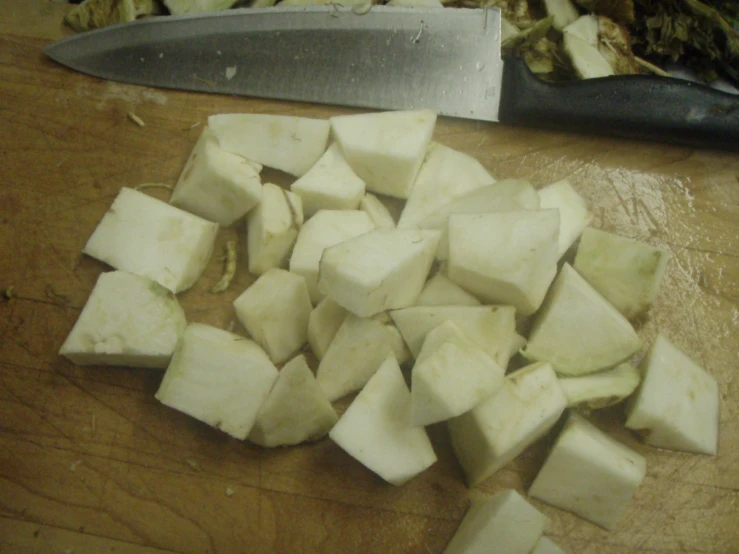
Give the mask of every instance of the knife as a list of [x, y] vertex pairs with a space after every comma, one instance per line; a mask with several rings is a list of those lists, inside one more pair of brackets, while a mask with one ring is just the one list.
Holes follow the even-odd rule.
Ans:
[[683, 80], [645, 75], [608, 77], [556, 84], [539, 81], [519, 58], [501, 59], [500, 11], [496, 9], [414, 8], [375, 6], [368, 11], [332, 6], [245, 8], [204, 14], [161, 17], [122, 24], [71, 36], [48, 45], [43, 52], [59, 63], [95, 77], [148, 86], [389, 110], [431, 108], [441, 115], [515, 125], [653, 140], [690, 146], [739, 151], [739, 96]]

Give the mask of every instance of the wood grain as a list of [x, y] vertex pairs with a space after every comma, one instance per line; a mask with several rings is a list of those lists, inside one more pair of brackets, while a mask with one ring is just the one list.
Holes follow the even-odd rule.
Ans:
[[[539, 442], [475, 491], [465, 487], [442, 425], [430, 428], [439, 463], [400, 489], [385, 484], [328, 440], [312, 445], [269, 451], [232, 439], [154, 401], [161, 374], [155, 371], [76, 367], [56, 354], [104, 266], [81, 255], [80, 250], [121, 186], [153, 181], [174, 182], [208, 114], [233, 111], [328, 116], [352, 110], [158, 90], [110, 83], [80, 75], [53, 64], [41, 54], [42, 45], [61, 35], [61, 7], [44, 1], [0, 0], [0, 53], [0, 288], [14, 286], [15, 297], [0, 301], [0, 552], [116, 552], [129, 553], [394, 552], [441, 553], [474, 495], [512, 487], [524, 492], [542, 463], [551, 437]], [[571, 554], [618, 554], [636, 552], [739, 553], [739, 387], [735, 378], [739, 353], [739, 158], [735, 155], [441, 119], [435, 139], [477, 157], [498, 178], [521, 177], [541, 186], [567, 176], [594, 208], [595, 226], [667, 248], [673, 254], [665, 285], [655, 307], [638, 330], [647, 343], [661, 330], [719, 380], [722, 400], [719, 455], [711, 458], [644, 447], [623, 427], [620, 407], [596, 415], [596, 423], [648, 458], [648, 475], [622, 522], [609, 533], [574, 516], [534, 501], [552, 520], [546, 532]], [[180, 296], [189, 319], [225, 327], [235, 320], [230, 303], [252, 280], [241, 264], [232, 288], [218, 297], [207, 292], [220, 276], [220, 262], [214, 258], [196, 287]], [[134, 110], [147, 124], [141, 129], [125, 117]], [[234, 230], [224, 230], [218, 240], [221, 246]]]

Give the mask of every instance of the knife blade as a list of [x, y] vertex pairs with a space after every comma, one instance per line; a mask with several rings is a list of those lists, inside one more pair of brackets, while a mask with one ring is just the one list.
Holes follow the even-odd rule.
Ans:
[[521, 59], [501, 59], [500, 16], [499, 9], [409, 8], [375, 6], [366, 14], [333, 5], [281, 8], [245, 8], [202, 14], [154, 18], [108, 27], [68, 37], [48, 45], [44, 50], [49, 57], [71, 68], [96, 77], [147, 86], [378, 109], [434, 109], [440, 115], [525, 126], [601, 134], [739, 151], [739, 97], [683, 80], [646, 75], [609, 77], [559, 84], [547, 83], [536, 78]]

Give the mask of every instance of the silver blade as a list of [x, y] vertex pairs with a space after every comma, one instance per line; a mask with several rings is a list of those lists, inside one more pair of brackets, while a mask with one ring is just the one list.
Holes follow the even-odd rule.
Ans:
[[49, 45], [44, 51], [53, 59], [76, 70], [109, 80], [159, 87], [380, 109], [406, 109], [431, 108], [443, 115], [497, 122], [502, 70], [500, 51], [500, 14], [498, 10], [374, 7], [365, 15], [332, 5], [292, 8], [239, 9], [202, 15], [162, 17], [119, 25], [72, 36]]

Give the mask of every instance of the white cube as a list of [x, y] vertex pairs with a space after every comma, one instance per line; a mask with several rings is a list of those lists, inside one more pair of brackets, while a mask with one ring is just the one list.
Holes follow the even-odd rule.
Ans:
[[427, 215], [415, 226], [420, 228], [441, 230], [442, 234], [436, 256], [440, 260], [447, 260], [449, 251], [449, 217], [454, 214], [475, 214], [524, 210], [535, 210], [539, 209], [540, 200], [535, 188], [526, 179], [505, 179], [473, 190], [441, 206], [435, 211]]
[[592, 219], [592, 215], [585, 201], [573, 187], [568, 180], [564, 179], [539, 189], [540, 209], [558, 209], [560, 213], [560, 227], [558, 245], [558, 257], [561, 257], [580, 236]]
[[320, 263], [318, 288], [348, 310], [361, 317], [368, 317], [386, 310], [401, 308], [414, 305], [420, 294], [433, 261], [439, 238], [439, 232], [410, 229], [377, 229], [325, 249]]
[[461, 196], [481, 187], [492, 184], [496, 181], [474, 157], [432, 141], [398, 223], [398, 227], [417, 227], [425, 218]]
[[123, 271], [115, 271], [101, 274], [73, 328], [60, 349], [60, 353], [78, 365], [103, 365], [160, 368], [166, 368], [179, 339], [187, 325], [184, 312], [172, 292], [150, 279]]
[[644, 243], [591, 228], [586, 228], [581, 238], [574, 264], [574, 268], [602, 295], [628, 319], [633, 319], [648, 311], [657, 297], [667, 266], [670, 256], [668, 251]]
[[294, 194], [276, 185], [269, 183], [264, 183], [262, 190], [262, 198], [260, 204], [247, 215], [247, 251], [249, 272], [254, 275], [261, 275], [269, 269], [286, 267], [303, 221], [302, 201]]
[[442, 421], [458, 416], [472, 409], [503, 386], [504, 378], [504, 370], [478, 346], [461, 332], [458, 326], [451, 321], [447, 321], [428, 333], [411, 374], [412, 421], [414, 425], [423, 426]]
[[410, 394], [397, 362], [392, 354], [382, 364], [329, 433], [330, 438], [349, 454], [385, 480], [395, 485], [401, 485], [432, 465], [437, 459], [424, 428], [411, 426], [410, 417]]
[[261, 196], [261, 180], [259, 174], [260, 166], [242, 157], [223, 150], [210, 129], [206, 126], [197, 142], [178, 180], [170, 199], [172, 205], [224, 226], [229, 226], [259, 203]]
[[280, 370], [279, 375], [266, 399], [259, 410], [255, 423], [249, 435], [249, 440], [264, 447], [286, 446], [319, 439], [326, 435], [338, 420], [337, 415], [316, 380], [303, 355], [299, 355], [290, 361]]
[[242, 114], [223, 114], [211, 115], [208, 119], [208, 125], [218, 139], [221, 148], [262, 164], [266, 166], [284, 171], [298, 177], [302, 176], [318, 161], [325, 151], [330, 130], [330, 121], [299, 117], [262, 114]]
[[529, 495], [560, 508], [574, 513], [609, 530], [614, 528], [646, 474], [646, 462], [642, 456], [607, 435], [580, 416], [573, 412], [568, 419], [548, 457], [529, 490]]
[[540, 363], [527, 366], [508, 375], [500, 390], [469, 412], [450, 421], [448, 425], [454, 451], [465, 472], [469, 486], [475, 486], [506, 465], [547, 432], [557, 421], [568, 404], [566, 398], [560, 387], [555, 373], [549, 364]]
[[676, 347], [663, 335], [658, 335], [640, 366], [643, 376], [642, 384], [628, 403], [626, 426], [641, 435], [646, 443], [663, 448], [713, 455], [717, 453], [719, 418], [719, 390], [717, 380]]
[[116, 268], [150, 278], [175, 293], [188, 289], [198, 280], [210, 259], [219, 227], [217, 223], [211, 222], [132, 189], [123, 187], [84, 247], [83, 252]]
[[417, 306], [478, 306], [481, 304], [479, 300], [455, 283], [451, 281], [441, 273], [438, 273], [427, 281], [416, 303]]
[[504, 490], [490, 497], [473, 500], [459, 527], [444, 551], [444, 554], [529, 554], [542, 534], [547, 524], [547, 518], [514, 490]]
[[317, 304], [326, 296], [318, 290], [319, 263], [325, 249], [371, 231], [376, 227], [367, 213], [355, 210], [322, 210], [305, 222], [298, 234], [289, 262], [290, 271], [304, 277], [313, 303]]
[[569, 407], [583, 406], [590, 409], [597, 409], [607, 407], [622, 401], [633, 393], [639, 385], [641, 378], [639, 370], [629, 363], [625, 362], [616, 367], [581, 376], [569, 377], [563, 376], [559, 378], [559, 383], [567, 398]]
[[533, 361], [549, 361], [558, 373], [574, 376], [587, 374], [617, 365], [632, 356], [641, 346], [641, 341], [630, 323], [605, 299], [586, 282], [569, 264], [564, 264], [550, 290], [544, 303], [533, 322], [526, 347], [522, 351], [523, 355]]
[[373, 222], [376, 228], [381, 228], [392, 229], [396, 227], [395, 221], [387, 206], [376, 196], [370, 193], [366, 193], [360, 202], [359, 209], [367, 213], [370, 218]]
[[391, 353], [400, 364], [407, 356], [403, 339], [392, 323], [385, 321], [383, 317], [360, 318], [348, 312], [321, 360], [316, 373], [317, 380], [330, 400], [333, 401], [362, 388], [378, 369], [383, 362]]
[[266, 351], [275, 364], [283, 363], [292, 357], [300, 350], [307, 340], [308, 321], [312, 307], [304, 278], [280, 269], [270, 269], [240, 295], [233, 303], [238, 318], [250, 334]]
[[418, 357], [427, 334], [433, 329], [446, 321], [453, 321], [466, 336], [481, 348], [502, 368], [507, 367], [511, 349], [511, 344], [515, 335], [515, 309], [511, 306], [417, 306], [390, 312], [391, 317], [414, 357]]
[[264, 351], [254, 342], [238, 335], [203, 324], [191, 323], [186, 329], [155, 397], [161, 402], [240, 439], [245, 439], [251, 430], [259, 410], [278, 376], [278, 372]]
[[521, 315], [529, 315], [539, 308], [556, 273], [559, 215], [557, 210], [526, 211], [452, 215], [449, 220], [449, 243], [448, 278], [488, 303], [512, 304]]
[[354, 172], [365, 182], [367, 190], [400, 198], [408, 198], [432, 136], [436, 120], [436, 114], [428, 109], [414, 111], [400, 111], [360, 114], [334, 117], [330, 120], [333, 135]]
[[291, 191], [301, 197], [305, 216], [310, 217], [320, 210], [353, 210], [357, 208], [365, 192], [365, 183], [354, 173], [342, 154], [338, 144], [334, 143], [326, 151], [316, 164], [291, 185]]
[[319, 361], [324, 357], [338, 330], [341, 326], [346, 318], [348, 313], [345, 309], [329, 298], [324, 298], [311, 312], [308, 323], [307, 339], [313, 353]]

